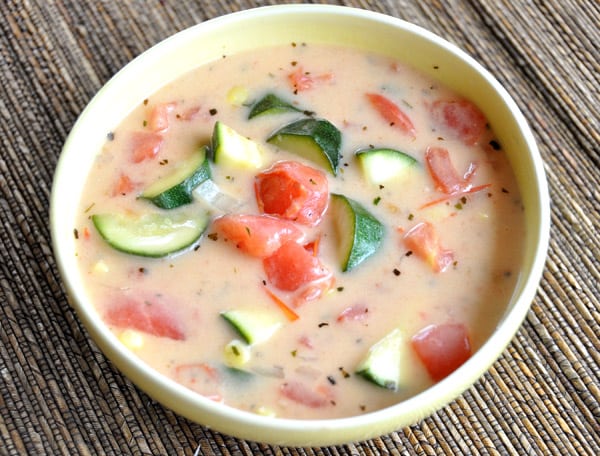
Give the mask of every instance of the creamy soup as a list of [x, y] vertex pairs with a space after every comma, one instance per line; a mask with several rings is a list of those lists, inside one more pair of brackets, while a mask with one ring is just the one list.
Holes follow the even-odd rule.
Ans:
[[[434, 81], [389, 58], [336, 47], [291, 43], [285, 46], [228, 56], [187, 74], [146, 99], [108, 135], [89, 175], [75, 227], [80, 268], [99, 315], [126, 346], [154, 369], [204, 396], [253, 413], [305, 419], [352, 416], [389, 406], [420, 392], [458, 368], [489, 337], [506, 308], [519, 273], [524, 225], [519, 190], [504, 152], [479, 109]], [[179, 186], [170, 199], [160, 194]]]

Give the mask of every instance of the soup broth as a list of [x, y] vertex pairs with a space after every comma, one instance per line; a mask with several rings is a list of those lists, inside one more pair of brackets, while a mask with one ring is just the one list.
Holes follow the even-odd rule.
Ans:
[[[395, 404], [421, 391], [452, 372], [485, 342], [505, 311], [519, 274], [524, 224], [519, 190], [504, 151], [478, 108], [438, 82], [386, 57], [338, 47], [292, 43], [290, 45], [231, 55], [192, 71], [143, 100], [108, 136], [88, 178], [75, 228], [80, 269], [98, 313], [118, 338], [152, 368], [204, 396], [250, 412], [302, 419], [353, 416]], [[205, 213], [207, 225], [200, 238], [181, 250], [145, 257], [145, 244], [133, 253], [111, 241], [99, 221], [102, 214], [121, 214], [134, 218], [149, 213], [172, 219]], [[188, 192], [191, 202], [163, 209], [144, 193], [155, 183], [175, 175], [194, 153], [205, 153], [210, 176]], [[298, 121], [326, 121], [330, 131], [339, 131], [340, 143], [332, 167], [327, 160], [295, 151], [275, 132]], [[217, 122], [242, 152], [217, 152], [221, 138], [215, 138]], [[277, 168], [283, 162], [302, 171], [304, 185]], [[268, 111], [249, 118], [251, 111], [269, 93]], [[283, 222], [257, 241], [260, 224]], [[318, 177], [326, 189], [307, 203]], [[368, 227], [350, 237], [351, 220]], [[293, 199], [286, 212], [277, 212], [282, 197]], [[310, 206], [304, 215], [294, 212], [304, 202]], [[246, 324], [256, 328], [254, 336], [244, 332]], [[359, 258], [346, 263], [349, 252]]]

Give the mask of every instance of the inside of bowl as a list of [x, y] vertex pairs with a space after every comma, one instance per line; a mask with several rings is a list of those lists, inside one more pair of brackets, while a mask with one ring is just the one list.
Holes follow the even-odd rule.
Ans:
[[[73, 227], [81, 189], [97, 154], [101, 151], [108, 133], [141, 101], [162, 86], [195, 67], [243, 50], [294, 42], [317, 42], [353, 46], [390, 55], [444, 81], [446, 85], [476, 102], [486, 114], [510, 158], [523, 193], [528, 236], [524, 253], [523, 276], [528, 278], [536, 262], [543, 236], [545, 196], [540, 191], [541, 165], [536, 157], [537, 151], [529, 130], [514, 104], [499, 85], [471, 59], [443, 40], [419, 28], [392, 18], [349, 8], [297, 5], [252, 10], [209, 21], [175, 35], [140, 56], [121, 71], [101, 90], [82, 114], [67, 141], [57, 169], [52, 198], [52, 233], [58, 261], [69, 292], [82, 318], [107, 355], [139, 385], [179, 413], [232, 434], [251, 439], [296, 445], [322, 445], [367, 438], [407, 424], [447, 402], [476, 380], [494, 359], [481, 358], [482, 362], [452, 385], [445, 385], [397, 407], [365, 417], [342, 420], [332, 427], [332, 423], [308, 422], [293, 432], [276, 436], [262, 425], [261, 419], [249, 419], [247, 413], [229, 411], [224, 417], [192, 393], [175, 388], [175, 394], [164, 393], [170, 382], [142, 366], [130, 366], [131, 359], [94, 317], [92, 307], [86, 304], [86, 294], [82, 283], [72, 271], [77, 271]], [[507, 311], [507, 316], [517, 304], [521, 307], [517, 319], [522, 319], [530, 303], [514, 299]], [[506, 344], [517, 328], [508, 329], [497, 342]], [[518, 286], [515, 296], [521, 296], [527, 283], [524, 279]], [[533, 299], [532, 290], [528, 289], [524, 301]], [[504, 346], [492, 350], [497, 356]], [[281, 430], [289, 429], [290, 425], [282, 424]]]

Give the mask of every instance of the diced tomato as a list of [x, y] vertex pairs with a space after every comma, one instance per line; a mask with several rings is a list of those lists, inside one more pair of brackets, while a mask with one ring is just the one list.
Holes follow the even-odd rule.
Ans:
[[131, 148], [131, 160], [135, 163], [139, 163], [145, 160], [154, 158], [159, 152], [163, 143], [163, 139], [161, 135], [155, 132], [139, 131], [132, 133], [130, 146]]
[[237, 248], [253, 256], [263, 258], [271, 255], [284, 243], [288, 241], [301, 242], [304, 237], [304, 232], [292, 222], [267, 215], [225, 215], [214, 220], [213, 224], [213, 228], [227, 239], [235, 244]]
[[333, 395], [331, 390], [325, 387], [313, 389], [298, 381], [288, 381], [280, 386], [280, 392], [284, 397], [293, 401], [311, 408], [320, 408], [331, 404], [333, 399]]
[[150, 111], [148, 118], [148, 126], [151, 131], [157, 133], [163, 133], [167, 131], [169, 127], [169, 114], [173, 111], [175, 107], [175, 103], [163, 103], [154, 106]]
[[446, 377], [463, 364], [471, 355], [471, 346], [467, 330], [463, 324], [448, 324], [431, 325], [424, 328], [412, 337], [411, 344], [417, 355], [423, 363], [429, 374], [434, 381], [438, 381]]
[[199, 116], [200, 116], [201, 112], [201, 107], [199, 106], [195, 106], [189, 108], [181, 114], [178, 118], [185, 121], [189, 121], [193, 120]]
[[441, 127], [444, 132], [449, 133], [455, 138], [458, 138], [468, 145], [473, 145], [477, 143], [487, 130], [487, 120], [483, 113], [472, 103], [467, 100], [461, 99], [459, 100], [438, 100], [431, 105], [431, 112], [434, 122]]
[[425, 159], [429, 172], [433, 179], [437, 189], [442, 192], [448, 194], [456, 194], [468, 190], [472, 185], [470, 181], [474, 174], [476, 167], [474, 163], [471, 163], [467, 171], [463, 177], [460, 176], [452, 164], [448, 150], [441, 147], [428, 147], [425, 154]]
[[353, 321], [360, 321], [365, 319], [368, 315], [369, 309], [365, 304], [356, 304], [351, 306], [347, 307], [338, 315], [337, 320], [338, 322]]
[[329, 274], [310, 283], [299, 289], [296, 296], [293, 301], [294, 306], [298, 307], [304, 304], [318, 299], [334, 286], [335, 280], [333, 274]]
[[175, 316], [167, 303], [158, 296], [142, 297], [119, 296], [108, 308], [105, 314], [104, 318], [107, 324], [119, 327], [133, 329], [160, 337], [166, 337], [177, 340], [185, 340], [185, 335], [183, 325]]
[[312, 89], [315, 83], [326, 82], [333, 80], [333, 74], [329, 73], [325, 73], [320, 75], [313, 76], [310, 72], [304, 70], [302, 66], [298, 66], [295, 71], [294, 71], [288, 75], [288, 79], [290, 82], [294, 91], [294, 92], [298, 92], [307, 90]]
[[216, 402], [223, 402], [223, 396], [221, 392], [222, 386], [222, 379], [217, 369], [209, 364], [200, 362], [201, 363], [194, 363], [177, 365], [174, 369], [174, 379], [179, 383]]
[[288, 291], [293, 291], [297, 290], [303, 286], [311, 283], [324, 281], [332, 277], [332, 273], [322, 264], [320, 260], [309, 252], [301, 245], [292, 241], [285, 243], [272, 255], [263, 259], [263, 265], [269, 282], [281, 290]]
[[263, 212], [297, 222], [304, 225], [315, 226], [320, 222], [328, 206], [328, 183], [326, 175], [321, 171], [294, 161], [283, 161], [275, 163], [272, 167], [257, 175], [255, 181], [255, 191], [259, 208]]
[[406, 247], [416, 255], [427, 262], [435, 272], [442, 272], [454, 262], [454, 255], [452, 251], [442, 248], [437, 233], [432, 224], [425, 222], [420, 222], [412, 228], [403, 236], [403, 240]]
[[135, 185], [129, 176], [124, 174], [120, 174], [119, 178], [116, 185], [113, 189], [113, 196], [121, 195], [125, 195], [129, 193], [135, 189]]
[[414, 138], [416, 135], [416, 130], [409, 116], [400, 109], [394, 102], [382, 95], [374, 93], [367, 93], [366, 95], [370, 103], [377, 111], [389, 124], [398, 128], [405, 133]]

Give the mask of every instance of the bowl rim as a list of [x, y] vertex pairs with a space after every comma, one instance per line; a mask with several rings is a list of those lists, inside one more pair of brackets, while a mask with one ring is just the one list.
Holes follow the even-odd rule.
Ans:
[[[265, 6], [239, 11], [205, 21], [172, 35], [139, 55], [113, 76], [88, 103], [69, 133], [56, 166], [51, 195], [50, 218], [52, 245], [60, 275], [70, 301], [87, 330], [106, 356], [144, 392], [178, 413], [204, 425], [240, 438], [278, 444], [297, 446], [319, 446], [367, 439], [413, 423], [437, 410], [469, 389], [498, 358], [520, 328], [534, 298], [544, 269], [550, 229], [550, 204], [544, 167], [534, 136], [519, 108], [507, 91], [487, 70], [464, 51], [441, 37], [419, 26], [395, 17], [372, 11], [347, 6], [307, 4]], [[331, 15], [368, 21], [388, 27], [399, 28], [446, 50], [475, 70], [501, 98], [515, 119], [530, 153], [531, 168], [535, 181], [538, 227], [530, 236], [536, 242], [528, 276], [514, 305], [504, 315], [491, 337], [457, 370], [448, 377], [420, 393], [390, 407], [360, 415], [345, 418], [310, 420], [261, 416], [211, 401], [160, 374], [123, 346], [104, 324], [96, 320], [92, 305], [84, 299], [69, 270], [67, 257], [70, 253], [60, 240], [63, 236], [60, 215], [60, 180], [68, 168], [67, 162], [72, 154], [73, 138], [80, 134], [81, 126], [91, 118], [98, 100], [110, 93], [119, 79], [128, 72], [134, 72], [143, 61], [157, 58], [171, 48], [179, 46], [203, 31], [259, 18], [285, 17], [291, 14], [318, 15]], [[202, 412], [204, 418], [198, 422], [198, 410]], [[196, 414], [190, 414], [189, 406], [195, 408]]]

